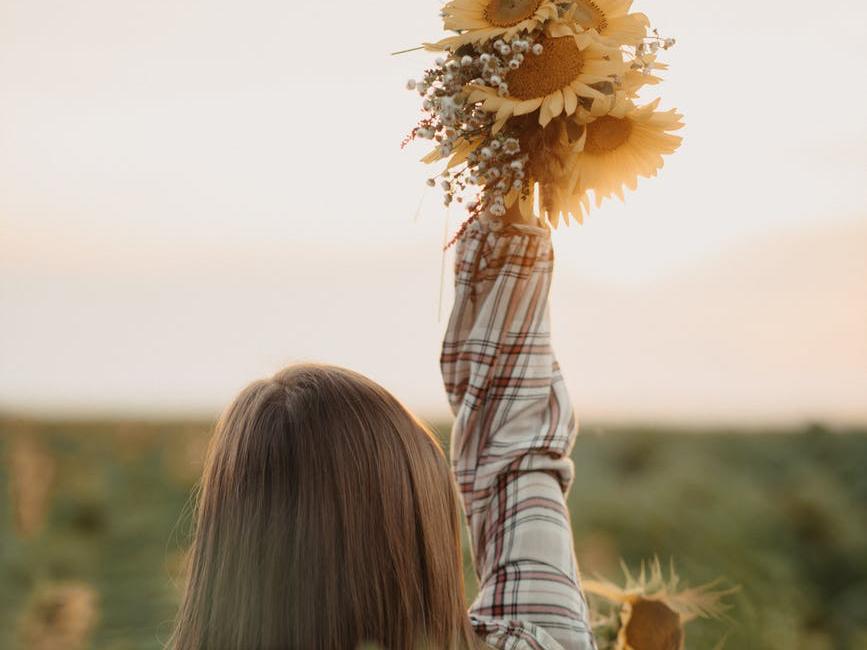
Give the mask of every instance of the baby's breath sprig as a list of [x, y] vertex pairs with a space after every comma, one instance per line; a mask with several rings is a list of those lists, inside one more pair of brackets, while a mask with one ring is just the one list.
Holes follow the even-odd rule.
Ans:
[[660, 36], [658, 29], [654, 28], [650, 36], [648, 36], [641, 42], [634, 46], [630, 64], [631, 69], [640, 71], [647, 75], [652, 74], [657, 65], [655, 61], [655, 55], [661, 50], [668, 50], [672, 48], [676, 45], [676, 39], [674, 38]]
[[429, 187], [440, 186], [444, 193], [443, 204], [465, 203], [467, 191], [474, 187], [477, 191], [472, 201], [466, 201], [470, 218], [464, 223], [461, 232], [473, 221], [483, 216], [499, 217], [507, 212], [507, 196], [525, 189], [527, 156], [522, 153], [519, 138], [504, 129], [493, 135], [494, 114], [467, 100], [469, 87], [485, 86], [495, 88], [501, 97], [509, 94], [507, 74], [519, 68], [527, 56], [539, 56], [543, 51], [542, 45], [536, 42], [538, 34], [523, 32], [508, 41], [497, 39], [472, 46], [465, 46], [436, 59], [434, 67], [426, 70], [421, 80], [410, 79], [406, 88], [419, 93], [425, 115], [404, 141], [402, 146], [417, 138], [434, 141], [438, 158], [448, 158], [461, 146], [473, 148], [466, 156], [466, 164], [459, 170], [446, 170], [427, 180]]

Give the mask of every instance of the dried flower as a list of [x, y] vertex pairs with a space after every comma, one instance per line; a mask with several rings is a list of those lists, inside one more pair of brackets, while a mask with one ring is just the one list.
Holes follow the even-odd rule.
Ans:
[[[694, 588], [679, 589], [679, 578], [672, 565], [669, 570], [669, 579], [665, 579], [658, 559], [653, 559], [648, 570], [643, 562], [638, 575], [634, 577], [624, 563], [622, 565], [626, 580], [624, 588], [605, 580], [583, 580], [583, 589], [590, 596], [591, 614], [594, 630], [603, 650], [683, 650], [685, 637], [685, 624], [696, 618], [719, 618], [727, 609], [724, 598], [738, 591], [737, 587], [722, 589], [718, 587], [719, 581]], [[605, 638], [611, 638], [613, 643], [605, 644]]]

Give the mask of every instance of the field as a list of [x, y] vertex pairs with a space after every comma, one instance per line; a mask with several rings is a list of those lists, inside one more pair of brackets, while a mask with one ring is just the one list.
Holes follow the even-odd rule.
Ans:
[[[620, 582], [619, 558], [632, 567], [657, 554], [664, 562], [673, 559], [683, 579], [693, 585], [720, 577], [742, 589], [732, 597], [728, 620], [693, 623], [687, 629], [687, 648], [711, 650], [724, 636], [729, 649], [809, 650], [867, 649], [867, 431], [837, 432], [814, 426], [791, 432], [704, 431], [700, 432], [585, 427], [574, 452], [577, 476], [570, 498], [579, 561], [585, 574], [600, 574]], [[190, 530], [190, 496], [207, 442], [208, 422], [45, 422], [0, 418], [0, 642], [2, 649], [48, 647], [44, 630], [66, 615], [69, 638], [96, 620], [89, 647], [99, 650], [160, 649], [168, 634], [177, 601], [184, 547]]]

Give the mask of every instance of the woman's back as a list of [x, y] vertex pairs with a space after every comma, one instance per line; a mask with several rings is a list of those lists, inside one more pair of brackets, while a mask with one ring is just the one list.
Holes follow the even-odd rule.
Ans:
[[[575, 436], [574, 416], [550, 344], [547, 303], [553, 260], [548, 230], [514, 225], [500, 230], [477, 222], [459, 242], [456, 266], [456, 300], [441, 353], [443, 378], [456, 419], [452, 437], [452, 472], [435, 437], [383, 388], [353, 371], [318, 365], [295, 366], [246, 388], [221, 419], [213, 440], [202, 483], [189, 582], [173, 642], [176, 650], [273, 648], [351, 650], [368, 641], [387, 649], [496, 647], [501, 648], [594, 648], [578, 578], [564, 496], [574, 472], [568, 456]], [[467, 614], [462, 579], [459, 512], [455, 479], [464, 503], [481, 591]]]

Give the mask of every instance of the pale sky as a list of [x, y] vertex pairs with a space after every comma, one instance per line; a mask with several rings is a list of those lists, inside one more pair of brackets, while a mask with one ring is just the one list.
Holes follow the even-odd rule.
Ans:
[[[0, 0], [0, 409], [60, 413], [215, 413], [247, 382], [297, 359], [315, 359], [348, 366], [374, 377], [426, 417], [446, 411], [436, 361], [445, 320], [438, 317], [444, 211], [437, 191], [424, 189], [432, 169], [418, 162], [424, 147], [398, 148], [418, 116], [418, 97], [403, 88], [433, 58], [427, 53], [389, 54], [441, 35], [437, 1], [302, 2], [203, 0], [51, 1]], [[634, 5], [678, 44], [662, 57], [670, 66], [665, 83], [643, 96], [685, 113], [684, 145], [655, 179], [641, 181], [637, 192], [593, 212], [583, 226], [556, 232], [558, 271], [552, 297], [556, 351], [584, 419], [729, 420], [867, 420], [867, 121], [864, 117], [867, 3], [855, 0], [826, 3], [733, 0], [719, 7], [679, 0]], [[455, 208], [447, 225], [453, 231], [462, 218]], [[449, 306], [448, 270], [442, 310]]]

